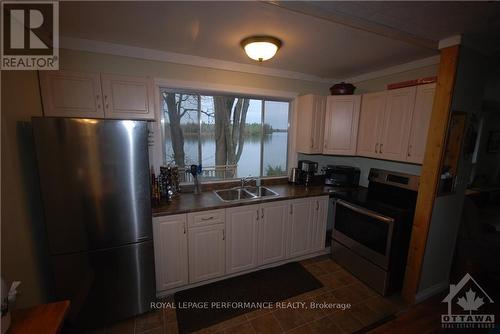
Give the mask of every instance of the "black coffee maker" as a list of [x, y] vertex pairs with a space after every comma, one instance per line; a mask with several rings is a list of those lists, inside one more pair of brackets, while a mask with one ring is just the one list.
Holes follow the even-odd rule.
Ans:
[[298, 163], [298, 167], [301, 172], [302, 176], [301, 179], [303, 184], [307, 186], [312, 184], [314, 180], [314, 177], [317, 172], [318, 168], [318, 163], [313, 161], [307, 160], [299, 160]]

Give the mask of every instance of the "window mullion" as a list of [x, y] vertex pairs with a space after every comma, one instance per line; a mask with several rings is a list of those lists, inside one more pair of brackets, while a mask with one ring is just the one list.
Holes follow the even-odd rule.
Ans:
[[264, 171], [263, 167], [264, 159], [264, 130], [265, 110], [265, 101], [263, 98], [261, 105], [261, 129], [260, 148], [260, 178], [264, 176], [263, 170]]
[[198, 93], [197, 97], [198, 97], [198, 142], [198, 165], [201, 165], [202, 163], [202, 144], [201, 131], [202, 133], [201, 124], [201, 97]]

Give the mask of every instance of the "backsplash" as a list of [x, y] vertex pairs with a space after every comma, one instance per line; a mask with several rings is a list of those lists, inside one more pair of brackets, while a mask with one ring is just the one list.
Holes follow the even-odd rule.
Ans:
[[321, 155], [311, 155], [299, 153], [298, 156], [298, 160], [311, 160], [317, 162], [319, 166], [318, 169], [321, 173], [321, 169], [327, 165], [346, 165], [360, 168], [360, 186], [368, 186], [368, 175], [371, 168], [376, 168], [405, 173], [416, 175], [420, 175], [421, 169], [421, 165], [412, 164], [367, 158], [363, 157], [343, 156]]

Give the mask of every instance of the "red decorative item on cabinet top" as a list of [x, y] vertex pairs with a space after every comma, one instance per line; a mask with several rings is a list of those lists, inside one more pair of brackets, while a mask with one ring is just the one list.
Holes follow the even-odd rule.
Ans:
[[437, 76], [431, 76], [433, 77], [428, 77], [417, 79], [400, 82], [396, 83], [392, 83], [387, 85], [387, 90], [397, 89], [412, 86], [420, 85], [425, 84], [432, 83], [437, 81]]

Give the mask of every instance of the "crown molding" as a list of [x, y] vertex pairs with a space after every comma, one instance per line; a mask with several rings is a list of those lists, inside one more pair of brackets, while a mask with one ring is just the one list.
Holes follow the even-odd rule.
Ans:
[[367, 73], [357, 76], [345, 79], [344, 81], [352, 83], [360, 82], [368, 80], [375, 79], [391, 75], [408, 71], [428, 66], [439, 64], [440, 60], [439, 54], [435, 56], [429, 57], [406, 63], [387, 68], [377, 71]]
[[232, 71], [298, 80], [322, 83], [329, 83], [337, 81], [339, 79], [327, 78], [322, 78], [317, 76], [304, 73], [239, 63], [235, 62], [197, 56], [158, 50], [92, 40], [68, 37], [61, 36], [60, 41], [60, 47], [66, 49], [91, 52], [158, 61], [187, 65]]

